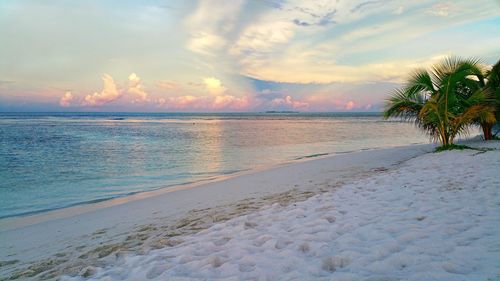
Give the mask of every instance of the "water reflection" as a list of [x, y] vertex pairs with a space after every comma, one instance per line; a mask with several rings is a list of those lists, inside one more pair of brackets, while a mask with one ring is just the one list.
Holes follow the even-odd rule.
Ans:
[[136, 114], [126, 115], [101, 114], [73, 115], [56, 114], [48, 116], [42, 115], [0, 115], [0, 208], [0, 217], [55, 208], [178, 184], [210, 178], [219, 175], [284, 162], [308, 155], [428, 142], [428, 138], [423, 135], [410, 124], [384, 121], [378, 116], [342, 116], [319, 114], [303, 115], [221, 114], [177, 115]]
[[[193, 123], [192, 130], [196, 132], [196, 136], [193, 140], [193, 148], [196, 152], [197, 157], [191, 161], [189, 171], [194, 174], [200, 171], [206, 171], [207, 174], [216, 174], [221, 172], [224, 173], [223, 164], [225, 162], [223, 146], [223, 130], [224, 122], [218, 120], [217, 122], [205, 122]], [[225, 171], [226, 174], [229, 171]]]

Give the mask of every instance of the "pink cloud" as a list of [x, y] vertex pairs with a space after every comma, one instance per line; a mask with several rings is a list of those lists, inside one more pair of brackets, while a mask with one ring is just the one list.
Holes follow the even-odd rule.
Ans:
[[200, 98], [194, 96], [186, 95], [187, 96], [174, 97], [162, 98], [158, 99], [158, 106], [173, 109], [181, 109], [194, 108], [198, 108], [200, 102]]
[[345, 104], [345, 103], [338, 99], [333, 98], [320, 95], [318, 96], [314, 96], [314, 95], [306, 98], [306, 100], [311, 106], [313, 108], [316, 110], [324, 111], [339, 110], [343, 108]]
[[102, 78], [104, 84], [103, 89], [100, 93], [95, 92], [94, 94], [85, 96], [82, 105], [87, 106], [101, 106], [108, 103], [112, 102], [118, 99], [122, 95], [118, 89], [113, 78], [109, 74], [104, 74]]
[[350, 101], [346, 103], [345, 108], [347, 110], [351, 110], [355, 107], [355, 103], [352, 101]]
[[276, 106], [277, 107], [282, 106], [291, 107], [294, 109], [305, 109], [309, 107], [309, 103], [295, 100], [290, 96], [288, 95], [283, 98], [277, 98], [272, 100], [271, 103], [272, 106]]
[[329, 97], [325, 95], [315, 95], [307, 97], [303, 101], [309, 103], [309, 109], [316, 111], [334, 111], [355, 110], [360, 109], [365, 110], [369, 110], [373, 109], [373, 104], [367, 104], [359, 103], [356, 101], [350, 100], [348, 96], [339, 97], [333, 98], [335, 97]]
[[199, 97], [190, 95], [185, 95], [185, 96], [162, 98], [157, 100], [158, 106], [169, 109], [183, 110], [187, 109], [218, 110], [240, 110], [248, 108], [251, 104], [248, 97], [237, 97], [229, 95], [211, 96], [203, 96]]
[[235, 110], [239, 110], [243, 109], [248, 108], [249, 104], [249, 100], [246, 96], [241, 98], [229, 95], [224, 95], [222, 96], [216, 96], [212, 103], [212, 108], [216, 109], [220, 109], [229, 108]]
[[59, 101], [59, 105], [62, 107], [69, 107], [74, 98], [71, 91], [67, 91], [60, 99]]

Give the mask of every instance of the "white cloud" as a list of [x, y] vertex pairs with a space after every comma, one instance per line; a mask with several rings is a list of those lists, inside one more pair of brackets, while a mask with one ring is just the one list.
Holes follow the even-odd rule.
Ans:
[[310, 105], [306, 102], [298, 101], [293, 99], [290, 95], [288, 95], [283, 98], [278, 98], [274, 99], [271, 101], [271, 105], [278, 108], [283, 107], [295, 109], [307, 109]]
[[452, 9], [451, 10], [451, 5], [454, 5], [450, 3], [439, 3], [434, 5], [429, 9], [428, 8], [428, 13], [432, 14], [436, 16], [445, 17], [449, 16]]
[[206, 88], [210, 94], [215, 95], [219, 95], [223, 94], [226, 90], [226, 88], [225, 88], [220, 80], [214, 77], [206, 77], [208, 78], [203, 78], [203, 82]]
[[241, 55], [248, 54], [248, 52], [263, 52], [270, 51], [278, 45], [286, 43], [293, 37], [295, 28], [296, 28], [292, 22], [284, 21], [271, 21], [262, 23], [249, 26], [240, 36], [238, 40], [231, 49], [231, 54], [236, 55]]
[[141, 80], [135, 73], [133, 73], [128, 76], [129, 81], [128, 88], [127, 92], [136, 96], [136, 97], [133, 102], [145, 102], [149, 101], [149, 98], [147, 93], [146, 93]]
[[430, 58], [398, 60], [387, 61], [383, 63], [362, 64], [354, 66], [348, 65], [341, 65], [334, 62], [330, 62], [316, 63], [299, 56], [294, 57], [286, 56], [271, 63], [263, 65], [246, 65], [246, 75], [256, 79], [279, 82], [308, 84], [309, 83], [319, 83], [324, 84], [336, 82], [344, 83], [377, 81], [394, 82], [400, 82], [404, 80], [409, 72], [418, 67], [427, 67], [440, 60], [443, 56], [438, 56]]
[[205, 32], [199, 31], [201, 32], [194, 33], [188, 43], [187, 48], [195, 52], [206, 55], [214, 55], [214, 51], [222, 48], [226, 43], [225, 39], [222, 37], [212, 33]]
[[100, 93], [95, 92], [94, 94], [85, 96], [82, 104], [85, 106], [100, 106], [114, 101], [121, 97], [121, 94], [117, 87], [113, 78], [109, 74], [104, 74], [102, 78], [104, 84], [103, 89]]
[[59, 103], [60, 106], [63, 107], [68, 107], [70, 106], [72, 101], [73, 101], [74, 97], [71, 91], [66, 91], [64, 95], [60, 98]]
[[[456, 3], [451, 9], [449, 3], [433, 5], [434, 1], [410, 2], [395, 0], [388, 1], [294, 1], [280, 2], [279, 9], [265, 12], [244, 28], [230, 49], [230, 55], [239, 63], [237, 71], [244, 75], [261, 80], [295, 83], [317, 83], [374, 81], [393, 82], [400, 82], [414, 66], [427, 66], [426, 62], [432, 53], [425, 48], [418, 56], [409, 56], [405, 59], [393, 58], [389, 55], [375, 56], [376, 52], [386, 53], [389, 49], [399, 48], [405, 44], [430, 32], [494, 14], [490, 11], [485, 11], [471, 2]], [[437, 18], [429, 19], [429, 6], [434, 13], [442, 15], [460, 14], [464, 17], [455, 17], [453, 21], [444, 21]], [[326, 16], [336, 24], [325, 26], [314, 24]], [[369, 21], [371, 14], [386, 14], [386, 16], [374, 22]], [[349, 28], [335, 28], [347, 24], [353, 25]], [[365, 62], [359, 57], [368, 57]], [[406, 17], [398, 16], [404, 12]], [[436, 49], [443, 52], [443, 47]]]
[[233, 0], [229, 1], [225, 0], [201, 0], [193, 14], [187, 18], [186, 23], [190, 33], [190, 38], [187, 43], [187, 48], [191, 51], [205, 55], [213, 55], [224, 47], [227, 43], [226, 37], [233, 31], [240, 11], [244, 3], [244, 0]]

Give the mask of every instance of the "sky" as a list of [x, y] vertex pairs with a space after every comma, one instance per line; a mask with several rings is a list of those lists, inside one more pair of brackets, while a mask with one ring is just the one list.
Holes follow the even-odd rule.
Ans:
[[62, 111], [217, 112], [283, 110], [306, 111], [380, 111], [391, 91], [401, 85], [412, 70], [429, 66], [447, 56], [476, 57], [489, 66], [500, 59], [500, 0], [429, 1], [367, 0], [297, 1], [275, 0], [199, 0], [163, 0], [137, 1], [115, 0], [1, 0], [0, 8], [0, 111]]

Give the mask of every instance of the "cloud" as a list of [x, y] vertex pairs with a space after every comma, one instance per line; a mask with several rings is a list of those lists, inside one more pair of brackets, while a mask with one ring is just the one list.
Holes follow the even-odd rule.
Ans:
[[120, 88], [115, 82], [112, 76], [108, 74], [104, 74], [102, 78], [104, 84], [103, 89], [100, 93], [96, 92], [93, 94], [86, 95], [83, 99], [81, 103], [82, 106], [89, 106], [96, 107], [104, 105], [115, 101], [125, 95], [129, 100], [130, 98], [132, 103], [140, 103], [149, 102], [150, 100], [148, 93], [146, 92], [141, 79], [137, 74], [133, 73], [128, 76], [128, 80], [126, 86]]
[[63, 107], [69, 107], [74, 98], [71, 91], [66, 91], [64, 95], [60, 98], [59, 103], [60, 106]]
[[211, 107], [214, 109], [219, 110], [228, 108], [234, 110], [241, 110], [249, 107], [250, 103], [248, 97], [241, 97], [241, 98], [229, 95], [224, 95], [220, 96], [216, 96], [214, 100], [212, 102]]
[[268, 88], [261, 90], [259, 94], [258, 92], [258, 96], [260, 99], [271, 100], [277, 98], [281, 98], [284, 96], [284, 92], [286, 91], [279, 90], [275, 90], [267, 89]]
[[[266, 81], [264, 82], [260, 81], [255, 84], [261, 89], [255, 96], [255, 100], [252, 101], [255, 106], [261, 110], [288, 110], [311, 111], [324, 111], [369, 110], [377, 110], [379, 101], [387, 97], [388, 93], [399, 85], [392, 83], [359, 83], [345, 84], [341, 83], [321, 84], [294, 84], [270, 82]], [[370, 92], [369, 96], [362, 96], [366, 92]]]
[[326, 16], [321, 17], [319, 21], [310, 23], [305, 21], [302, 21], [298, 19], [294, 19], [293, 22], [295, 24], [299, 26], [310, 26], [314, 25], [321, 26], [327, 26], [331, 24], [335, 24], [337, 22], [332, 19], [332, 18], [336, 11], [332, 11], [334, 12], [324, 15]]
[[335, 8], [334, 10], [326, 14], [322, 17], [321, 18], [317, 24], [321, 26], [326, 26], [331, 24], [335, 24], [336, 22], [337, 21], [333, 20], [334, 15], [338, 12], [337, 11]]
[[295, 100], [290, 96], [288, 95], [283, 98], [277, 98], [272, 100], [271, 102], [271, 106], [277, 108], [286, 107], [284, 108], [301, 109], [306, 109], [310, 106], [307, 102], [303, 102]]
[[129, 93], [135, 95], [136, 97], [133, 102], [145, 102], [149, 101], [149, 98], [147, 93], [146, 93], [141, 81], [140, 77], [139, 77], [134, 73], [133, 73], [129, 75], [128, 80], [128, 86], [127, 93]]
[[352, 101], [350, 101], [346, 103], [345, 108], [347, 110], [351, 110], [355, 107], [355, 103]]
[[317, 111], [338, 111], [345, 110], [345, 103], [342, 98], [326, 95], [317, 94], [313, 94], [304, 98], [304, 102], [306, 102], [309, 104], [309, 108], [314, 110]]
[[248, 27], [243, 31], [238, 40], [231, 49], [231, 54], [236, 55], [244, 55], [250, 52], [268, 52], [274, 50], [278, 45], [286, 43], [294, 36], [294, 23], [287, 21], [271, 21], [252, 25]]
[[[355, 5], [350, 11], [353, 13], [359, 12], [373, 7], [374, 6], [380, 5], [384, 4], [381, 2], [383, 1], [377, 0], [373, 1], [365, 1]], [[354, 0], [353, 2], [355, 2]]]
[[176, 90], [180, 89], [180, 85], [177, 83], [170, 81], [158, 81], [155, 86], [161, 89], [170, 90]]
[[171, 109], [185, 109], [190, 108], [195, 109], [199, 109], [199, 105], [200, 99], [201, 98], [189, 95], [185, 95], [187, 96], [174, 97], [162, 98], [158, 99], [158, 106], [163, 107]]
[[114, 101], [121, 97], [122, 94], [118, 90], [114, 80], [110, 75], [104, 74], [102, 78], [104, 84], [103, 89], [100, 93], [95, 92], [94, 94], [85, 96], [82, 104], [85, 106], [100, 106]]
[[379, 63], [371, 63], [352, 65], [338, 63], [334, 61], [323, 60], [320, 62], [315, 61], [314, 58], [323, 56], [323, 52], [314, 50], [304, 50], [301, 54], [294, 50], [289, 53], [285, 51], [282, 56], [276, 57], [274, 61], [270, 62], [260, 61], [246, 61], [244, 74], [254, 79], [284, 83], [314, 84], [345, 83], [370, 82], [394, 82], [399, 83], [405, 80], [408, 74], [416, 68], [427, 68], [450, 54], [442, 54], [419, 58], [409, 59], [399, 59], [385, 60]]
[[[102, 42], [102, 33], [115, 36], [106, 36], [108, 47], [123, 45], [125, 39], [129, 48], [121, 48], [119, 54], [110, 55], [97, 47], [87, 52], [87, 59], [74, 59], [73, 46], [50, 46], [60, 50], [45, 54], [29, 52], [22, 56], [24, 49], [17, 48], [22, 36], [6, 45], [9, 59], [1, 78], [24, 82], [11, 85], [0, 82], [0, 99], [9, 100], [24, 95], [52, 101], [52, 105], [85, 106], [99, 106], [108, 104], [114, 108], [126, 110], [153, 107], [157, 105], [208, 110], [215, 108], [255, 108], [259, 106], [302, 107], [312, 111], [318, 108], [345, 110], [349, 101], [354, 102], [353, 109], [361, 109], [369, 103], [376, 107], [383, 94], [368, 87], [357, 93], [332, 91], [324, 101], [314, 101], [311, 97], [320, 86], [327, 90], [330, 84], [400, 83], [414, 67], [425, 67], [435, 54], [453, 52], [462, 56], [478, 55], [493, 62], [499, 42], [495, 35], [495, 24], [499, 15], [497, 1], [450, 1], [354, 0], [350, 1], [324, 0], [307, 1], [297, 0], [265, 0], [261, 1], [227, 0], [178, 1], [175, 10], [156, 9], [153, 5], [135, 5], [124, 13], [134, 21], [127, 25], [108, 26], [108, 31], [90, 26], [91, 32], [78, 40], [65, 40], [77, 46], [84, 46], [81, 42]], [[47, 15], [44, 10], [38, 8], [30, 13], [35, 18], [19, 16], [26, 12], [21, 6], [7, 20], [6, 30], [30, 37], [34, 21], [43, 33], [57, 35], [47, 19], [60, 12], [59, 8]], [[99, 84], [81, 94], [90, 80], [89, 76], [101, 71], [95, 61], [108, 61], [106, 68], [113, 77], [103, 78], [105, 85], [102, 91]], [[34, 79], [32, 61], [39, 61], [41, 65], [65, 64]], [[254, 87], [252, 78], [273, 82], [288, 82], [280, 86], [264, 88]], [[88, 21], [85, 11], [65, 20]], [[45, 50], [45, 42], [36, 37], [28, 45], [40, 45], [39, 51]], [[135, 65], [142, 71], [127, 78], [130, 65]], [[66, 89], [73, 89], [72, 98], [61, 96]], [[62, 89], [46, 90], [52, 85], [60, 85]], [[473, 38], [477, 44], [469, 44], [465, 38]], [[148, 84], [164, 77], [170, 80]], [[68, 31], [62, 38], [75, 36]], [[159, 67], [157, 61], [170, 62]], [[66, 85], [67, 81], [75, 81], [73, 85]], [[300, 87], [305, 90], [300, 93], [295, 90]], [[17, 26], [15, 31], [7, 26]], [[114, 76], [115, 71], [123, 76]], [[159, 41], [152, 45], [147, 42]]]
[[206, 77], [208, 78], [203, 78], [203, 82], [206, 88], [210, 94], [215, 95], [219, 95], [223, 94], [226, 90], [226, 88], [225, 88], [220, 80], [214, 77]]
[[[384, 85], [370, 83], [362, 84], [343, 84], [335, 83], [331, 84], [325, 85], [316, 84], [312, 89], [310, 85], [294, 85], [290, 90], [293, 94], [287, 94], [272, 103], [272, 99], [261, 98], [263, 94], [257, 96], [262, 101], [260, 108], [266, 109], [273, 108], [280, 110], [296, 109], [302, 111], [317, 111], [321, 112], [334, 111], [363, 110], [376, 110], [380, 108], [378, 103], [397, 85], [388, 83]], [[303, 105], [295, 104], [295, 108], [291, 106], [284, 106], [284, 104], [292, 104], [292, 101], [299, 102]], [[364, 97], [360, 94], [367, 90], [371, 91], [369, 97]], [[294, 98], [286, 98], [290, 96]], [[282, 89], [286, 92], [288, 90]]]
[[[279, 9], [266, 12], [259, 16], [242, 30], [230, 49], [230, 54], [239, 65], [236, 71], [243, 75], [260, 80], [294, 83], [330, 83], [334, 82], [349, 83], [365, 81], [398, 82], [402, 81], [413, 66], [426, 66], [425, 59], [435, 53], [447, 50], [445, 46], [439, 47], [433, 52], [423, 46], [417, 54], [402, 58], [402, 52], [414, 49], [409, 43], [427, 34], [466, 22], [490, 16], [491, 12], [481, 10], [470, 2], [460, 2], [451, 7], [449, 3], [434, 4], [429, 1], [422, 3], [395, 1], [292, 1], [280, 2]], [[443, 16], [461, 13], [465, 17], [454, 17], [454, 21], [443, 21], [439, 19], [430, 19], [427, 10], [430, 6], [433, 13]], [[373, 14], [382, 15], [375, 21], [371, 19]], [[335, 22], [337, 28], [326, 27]], [[405, 12], [405, 17], [396, 16]]]
[[186, 21], [186, 25], [190, 32], [190, 37], [187, 43], [187, 48], [193, 52], [205, 55], [214, 55], [225, 46], [229, 41], [225, 38], [232, 32], [235, 27], [238, 15], [244, 3], [244, 0], [234, 0], [230, 1], [220, 0], [213, 0], [209, 1], [200, 1], [193, 14], [188, 17]]
[[199, 96], [185, 95], [185, 96], [161, 98], [157, 101], [159, 107], [160, 107], [172, 110], [222, 110], [239, 111], [247, 109], [251, 107], [250, 98], [246, 96], [242, 97], [237, 97], [230, 95], [208, 96]]
[[214, 55], [213, 52], [225, 46], [226, 42], [224, 38], [215, 34], [201, 31], [200, 32], [194, 33], [188, 43], [187, 48], [194, 52], [206, 55]]
[[304, 21], [298, 20], [300, 19], [295, 19], [294, 18], [293, 23], [300, 26], [310, 26], [311, 24]]
[[427, 12], [433, 15], [441, 17], [447, 17], [449, 16], [451, 11], [452, 11], [451, 6], [453, 4], [447, 3], [440, 3], [433, 5], [431, 8], [427, 10]]
[[[180, 96], [158, 97], [151, 96], [146, 92], [141, 78], [137, 74], [133, 73], [128, 76], [126, 87], [121, 87], [115, 83], [114, 79], [108, 74], [103, 75], [104, 88], [101, 92], [90, 95], [86, 95], [82, 100], [79, 106], [101, 106], [121, 98], [132, 103], [142, 103], [173, 110], [205, 110], [209, 111], [214, 110], [241, 110], [249, 108], [253, 106], [250, 95], [237, 96], [232, 94], [228, 94], [228, 89], [225, 87], [220, 79], [213, 77], [205, 77], [198, 83], [189, 83], [184, 90], [178, 83], [167, 81], [159, 81], [155, 84], [158, 88], [169, 90], [162, 94], [180, 94]], [[70, 102], [75, 100], [74, 96], [69, 92], [60, 99], [61, 106], [69, 106]], [[177, 90], [174, 92], [169, 92], [172, 90]]]
[[[208, 93], [209, 95], [186, 94], [181, 96], [171, 97], [163, 97], [157, 100], [158, 107], [176, 110], [205, 110], [209, 111], [214, 110], [227, 110], [236, 111], [248, 108], [252, 105], [250, 99], [247, 95], [240, 97], [228, 94], [228, 89], [223, 84], [221, 80], [215, 77], [204, 77], [199, 83], [192, 82], [188, 83], [187, 92], [203, 93]], [[169, 90], [171, 87], [171, 83], [166, 83], [165, 85]]]
[[[365, 81], [376, 82], [401, 82], [413, 66], [426, 66], [425, 61], [434, 54], [446, 51], [446, 47], [441, 47], [435, 51], [425, 51], [429, 48], [422, 48], [409, 57], [401, 55], [403, 51], [414, 48], [408, 43], [435, 30], [485, 17], [490, 12], [482, 11], [476, 15], [478, 8], [471, 4], [457, 3], [453, 9], [459, 11], [469, 11], [470, 17], [445, 22], [436, 18], [429, 20], [428, 9], [434, 6], [435, 2], [427, 1], [417, 3], [400, 1], [363, 0], [343, 1], [326, 0], [310, 1], [301, 1], [297, 0], [279, 1], [250, 2], [218, 0], [214, 2], [199, 1], [194, 12], [185, 21], [190, 36], [187, 42], [187, 49], [206, 56], [197, 58], [196, 64], [197, 70], [203, 70], [223, 78], [230, 85], [236, 84], [233, 77], [237, 74], [260, 80], [303, 84], [314, 83], [356, 83]], [[205, 87], [213, 95], [224, 95], [228, 91], [224, 88]], [[449, 9], [447, 3], [434, 7], [438, 11]], [[404, 13], [405, 17], [397, 16]]]

